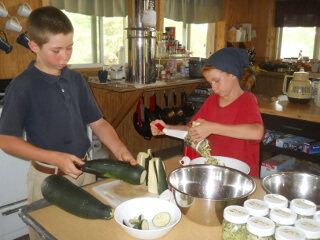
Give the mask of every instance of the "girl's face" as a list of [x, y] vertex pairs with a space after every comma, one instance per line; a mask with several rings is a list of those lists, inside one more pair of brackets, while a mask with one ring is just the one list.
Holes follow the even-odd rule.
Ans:
[[211, 69], [213, 70], [205, 71], [203, 74], [204, 76], [211, 86], [214, 92], [222, 97], [228, 96], [235, 87], [235, 86], [239, 85], [238, 80], [235, 76], [219, 70], [217, 69]]

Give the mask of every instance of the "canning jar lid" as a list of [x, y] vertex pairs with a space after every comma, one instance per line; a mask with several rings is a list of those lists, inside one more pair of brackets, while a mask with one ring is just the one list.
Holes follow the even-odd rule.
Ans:
[[287, 208], [288, 206], [288, 199], [282, 195], [278, 194], [266, 194], [263, 198], [263, 199], [267, 204], [270, 209], [275, 208]]
[[274, 208], [272, 209], [271, 209], [269, 217], [272, 220], [276, 223], [280, 225], [294, 225], [294, 222], [295, 224], [297, 218], [297, 214], [292, 210], [288, 208]]
[[241, 206], [233, 205], [226, 207], [224, 210], [223, 216], [226, 221], [236, 224], [245, 224], [248, 220], [250, 216], [250, 215], [249, 211], [245, 208]]
[[314, 218], [312, 218], [318, 222], [320, 222], [320, 211], [318, 211], [314, 214]]
[[275, 235], [275, 239], [278, 240], [305, 240], [305, 235], [303, 231], [295, 227], [291, 226], [282, 226], [278, 228], [277, 229]]
[[315, 203], [306, 199], [293, 199], [290, 204], [290, 208], [298, 214], [304, 216], [313, 216], [315, 213], [317, 208]]
[[258, 217], [266, 216], [269, 212], [269, 209], [267, 205], [264, 201], [256, 199], [249, 199], [244, 202], [244, 207], [247, 208], [250, 214], [250, 215]]
[[253, 234], [257, 236], [264, 237], [273, 235], [275, 232], [275, 224], [273, 221], [266, 217], [250, 217], [248, 221], [246, 226], [248, 231], [252, 234]]
[[295, 226], [296, 227], [301, 230], [305, 233], [307, 239], [320, 239], [320, 223], [314, 220], [310, 219], [300, 219], [296, 221]]

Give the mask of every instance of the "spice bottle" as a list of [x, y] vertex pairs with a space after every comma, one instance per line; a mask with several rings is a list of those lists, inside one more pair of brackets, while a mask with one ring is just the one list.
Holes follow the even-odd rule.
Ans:
[[316, 205], [314, 202], [304, 199], [293, 199], [290, 204], [290, 209], [297, 213], [297, 219], [305, 218], [312, 219], [317, 209]]
[[270, 210], [269, 218], [275, 222], [277, 228], [281, 226], [294, 226], [295, 223], [297, 218], [297, 214], [292, 210], [288, 208], [274, 208]]
[[296, 227], [304, 232], [305, 235], [307, 240], [319, 240], [320, 238], [320, 223], [312, 219], [300, 219], [296, 221], [295, 226]]
[[275, 223], [273, 221], [266, 217], [250, 217], [248, 221], [246, 227], [248, 232], [247, 236], [247, 240], [274, 240], [275, 227]]
[[287, 208], [288, 206], [288, 199], [285, 197], [279, 194], [267, 194], [263, 197], [264, 203], [265, 201], [270, 209], [277, 208]]
[[247, 208], [251, 216], [258, 217], [263, 217], [268, 215], [269, 211], [269, 209], [267, 205], [264, 201], [256, 199], [249, 199], [244, 202], [244, 207]]
[[241, 206], [237, 206], [233, 205], [225, 208], [224, 211], [223, 215], [224, 219], [222, 225], [222, 240], [235, 240], [233, 239], [241, 240], [245, 240], [247, 239], [247, 235], [246, 224], [250, 216], [249, 211], [245, 208]]
[[277, 229], [275, 233], [275, 240], [305, 240], [306, 237], [305, 236], [304, 232], [297, 228], [292, 226], [282, 226]]

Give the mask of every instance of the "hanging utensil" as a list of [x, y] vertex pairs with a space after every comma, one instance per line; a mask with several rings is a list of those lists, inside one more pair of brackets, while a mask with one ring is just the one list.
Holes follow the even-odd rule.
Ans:
[[185, 87], [181, 93], [181, 108], [183, 111], [185, 115], [185, 117], [192, 117], [195, 111], [195, 107], [192, 102], [188, 101], [187, 95], [185, 89]]
[[184, 113], [181, 108], [180, 108], [176, 106], [177, 102], [176, 90], [174, 88], [173, 93], [173, 108], [172, 108], [175, 113], [175, 116], [174, 121], [176, 125], [181, 124], [185, 124], [185, 117]]
[[166, 91], [164, 91], [165, 107], [163, 110], [164, 113], [166, 117], [167, 121], [164, 123], [169, 124], [174, 124], [175, 113], [172, 109], [168, 107], [168, 97], [166, 93]]

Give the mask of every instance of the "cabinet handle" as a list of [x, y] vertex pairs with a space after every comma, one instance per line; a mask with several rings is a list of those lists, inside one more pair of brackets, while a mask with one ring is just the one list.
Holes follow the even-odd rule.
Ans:
[[286, 125], [284, 125], [284, 129], [285, 128], [298, 131], [302, 131], [302, 128], [295, 127]]

